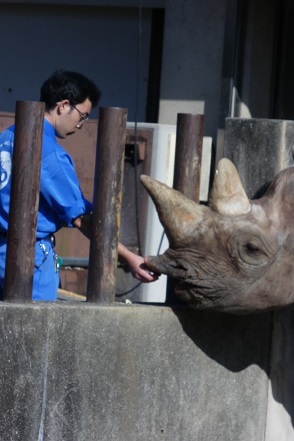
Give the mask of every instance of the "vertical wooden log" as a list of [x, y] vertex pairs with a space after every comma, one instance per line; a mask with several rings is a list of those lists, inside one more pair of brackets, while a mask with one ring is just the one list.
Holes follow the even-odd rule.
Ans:
[[8, 235], [4, 289], [4, 300], [11, 302], [26, 302], [31, 301], [35, 255], [36, 229], [39, 199], [39, 184], [44, 114], [45, 104], [40, 102], [24, 102], [18, 101], [16, 105], [15, 122], [15, 134], [13, 158]]
[[94, 206], [89, 262], [87, 297], [88, 302], [104, 303], [108, 304], [115, 302], [116, 276], [117, 263], [118, 255], [117, 250], [121, 208], [124, 156], [126, 132], [127, 113], [127, 109], [117, 108], [101, 108], [99, 112], [98, 130], [93, 202]]
[[[177, 121], [176, 147], [174, 171], [174, 178], [173, 187], [177, 190], [181, 192], [187, 197], [195, 202], [199, 202], [202, 149], [203, 139], [204, 119], [204, 115], [178, 114]], [[179, 302], [174, 292], [175, 282], [173, 279], [168, 278], [167, 283], [167, 287], [166, 304], [172, 304]]]
[[187, 198], [199, 203], [201, 165], [203, 137], [204, 119], [204, 115], [178, 114], [177, 121], [176, 150], [174, 172], [174, 188], [179, 191], [181, 191]]

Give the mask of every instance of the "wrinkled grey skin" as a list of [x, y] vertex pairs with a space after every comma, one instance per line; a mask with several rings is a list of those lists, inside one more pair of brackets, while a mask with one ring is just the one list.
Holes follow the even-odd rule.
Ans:
[[276, 177], [263, 197], [255, 200], [248, 200], [235, 167], [228, 159], [221, 159], [215, 178], [208, 206], [200, 205], [186, 198], [182, 194], [147, 176], [141, 176], [141, 180], [153, 200], [169, 241], [169, 248], [163, 255], [146, 257], [146, 263], [151, 270], [165, 274], [177, 280], [176, 294], [196, 309], [211, 309], [242, 313], [261, 311], [284, 306], [294, 302], [294, 167], [285, 169]]

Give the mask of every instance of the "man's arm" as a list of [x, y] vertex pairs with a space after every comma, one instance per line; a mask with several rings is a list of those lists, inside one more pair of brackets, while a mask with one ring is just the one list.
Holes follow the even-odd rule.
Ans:
[[131, 272], [133, 277], [145, 283], [152, 282], [158, 279], [159, 275], [158, 274], [150, 273], [147, 268], [144, 262], [144, 258], [132, 252], [127, 248], [119, 242], [118, 245], [118, 256], [127, 263]]
[[73, 220], [73, 226], [79, 229], [83, 235], [89, 239], [90, 241], [91, 234], [92, 214], [85, 214]]
[[[123, 260], [128, 266], [134, 278], [135, 278], [145, 283], [152, 282], [158, 279], [159, 275], [155, 274], [149, 272], [144, 262], [144, 258], [132, 252], [127, 248], [119, 242], [118, 245], [118, 254], [119, 258]], [[73, 222], [74, 227], [78, 228], [89, 240], [91, 236], [92, 214], [86, 214], [75, 219]]]

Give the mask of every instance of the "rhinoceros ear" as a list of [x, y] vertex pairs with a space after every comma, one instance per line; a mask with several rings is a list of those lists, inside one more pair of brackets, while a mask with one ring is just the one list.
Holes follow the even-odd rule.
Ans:
[[150, 177], [142, 174], [140, 177], [142, 183], [151, 197], [155, 205], [161, 222], [164, 228], [171, 245], [188, 237], [190, 232], [196, 228], [198, 223], [201, 222], [205, 214], [209, 212], [209, 210], [206, 206], [200, 205], [187, 198], [181, 193]]
[[216, 211], [224, 215], [235, 216], [248, 213], [251, 209], [251, 203], [246, 194], [237, 171], [232, 162], [228, 158], [224, 158], [219, 161], [218, 168], [216, 172], [210, 197], [209, 206]]

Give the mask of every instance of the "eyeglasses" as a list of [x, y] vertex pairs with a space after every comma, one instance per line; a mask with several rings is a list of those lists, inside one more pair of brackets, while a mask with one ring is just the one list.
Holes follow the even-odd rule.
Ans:
[[71, 108], [75, 109], [76, 110], [77, 110], [81, 117], [79, 124], [85, 123], [89, 119], [88, 115], [80, 111], [76, 106], [72, 105], [71, 104]]

